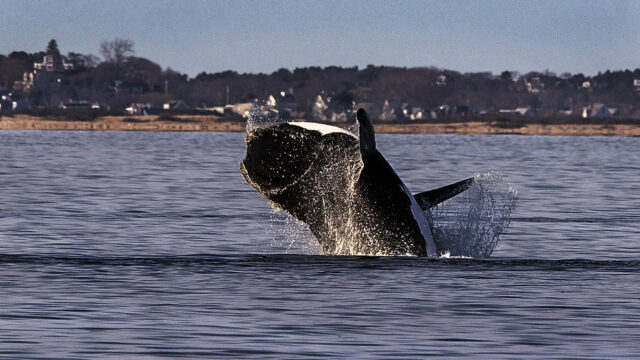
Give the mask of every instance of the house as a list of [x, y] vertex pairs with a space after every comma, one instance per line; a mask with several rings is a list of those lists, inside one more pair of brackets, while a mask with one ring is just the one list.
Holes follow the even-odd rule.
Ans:
[[[385, 101], [381, 110], [379, 114], [378, 119], [381, 121], [393, 121], [397, 120], [396, 111], [390, 104], [388, 100], [385, 100]], [[399, 112], [401, 115], [402, 113], [402, 108]], [[405, 108], [408, 104], [404, 104]]]
[[600, 81], [600, 82], [592, 80], [590, 81], [586, 81], [582, 82], [581, 87], [583, 89], [589, 90], [598, 89], [605, 89], [608, 87], [608, 83]]
[[33, 66], [34, 70], [39, 71], [54, 72], [61, 73], [66, 71], [73, 70], [74, 65], [65, 61], [61, 55], [45, 55], [42, 62], [36, 62]]
[[63, 103], [58, 106], [62, 109], [71, 110], [87, 110], [92, 109], [92, 105], [87, 101], [76, 101], [70, 100], [69, 102]]
[[185, 103], [184, 101], [180, 100], [170, 100], [172, 101], [165, 102], [163, 105], [163, 110], [189, 110], [190, 106]]
[[253, 104], [252, 102], [247, 102], [245, 103], [240, 103], [227, 105], [224, 107], [223, 114], [225, 116], [230, 116], [239, 115], [245, 118], [249, 118], [251, 108]]
[[608, 108], [605, 104], [601, 103], [595, 103], [583, 108], [582, 117], [585, 118], [594, 118], [592, 117], [601, 118], [605, 118], [610, 117], [616, 113], [617, 113], [617, 109], [612, 109]]
[[640, 92], [640, 79], [634, 79], [633, 81], [633, 85], [634, 91], [639, 92]]
[[535, 111], [530, 107], [519, 107], [515, 109], [516, 113], [520, 115], [521, 116], [531, 116], [535, 115]]
[[27, 100], [16, 100], [12, 101], [12, 110], [15, 110], [28, 109], [31, 107], [29, 101]]
[[269, 95], [265, 103], [265, 105], [275, 110], [279, 113], [280, 118], [285, 119], [290, 118], [297, 110], [297, 103], [295, 98], [293, 94], [281, 91], [279, 95]]
[[396, 109], [395, 112], [397, 115], [397, 119], [403, 121], [408, 120], [412, 112], [412, 106], [408, 103], [402, 103], [399, 108]]
[[535, 111], [530, 107], [517, 107], [519, 108], [511, 109], [499, 109], [498, 113], [500, 114], [509, 115], [530, 116], [531, 116], [535, 115]]
[[533, 76], [528, 79], [525, 80], [525, 85], [527, 89], [528, 92], [536, 94], [536, 93], [540, 93], [544, 88], [544, 84], [541, 79], [537, 76]]
[[422, 120], [426, 118], [426, 113], [423, 107], [413, 107], [411, 108], [411, 112], [409, 115], [409, 119], [412, 120]]
[[443, 118], [447, 117], [450, 115], [451, 109], [449, 105], [445, 104], [444, 104], [432, 111], [431, 115], [432, 119]]
[[267, 98], [266, 105], [266, 106], [271, 108], [275, 108], [277, 104], [277, 102], [274, 96], [272, 95], [271, 95]]
[[316, 99], [313, 105], [311, 115], [311, 120], [319, 122], [323, 122], [327, 121], [327, 117], [326, 112], [328, 108], [327, 102], [329, 102], [328, 98], [326, 103], [321, 93], [316, 98]]
[[437, 77], [436, 84], [438, 86], [445, 86], [453, 82], [455, 80], [450, 75], [442, 74]]
[[152, 108], [150, 104], [148, 103], [132, 103], [129, 107], [125, 108], [125, 111], [130, 115], [147, 115]]
[[13, 89], [16, 91], [21, 92], [28, 92], [33, 88], [34, 84], [34, 72], [24, 72], [23, 74], [23, 78], [22, 80], [14, 81], [13, 85]]

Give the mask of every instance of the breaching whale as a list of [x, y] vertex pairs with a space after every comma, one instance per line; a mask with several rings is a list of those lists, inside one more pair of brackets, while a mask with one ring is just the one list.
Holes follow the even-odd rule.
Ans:
[[432, 234], [432, 227], [424, 211], [468, 189], [474, 180], [470, 178], [436, 189], [413, 195], [381, 153], [377, 150], [373, 125], [363, 109], [358, 109], [356, 116], [359, 127], [359, 137], [336, 126], [306, 122], [288, 122], [248, 131], [246, 138], [247, 153], [241, 164], [241, 169], [245, 179], [276, 207], [285, 211], [295, 218], [307, 224], [310, 230], [319, 242], [324, 253], [330, 255], [394, 255], [435, 256], [439, 254], [438, 245]]

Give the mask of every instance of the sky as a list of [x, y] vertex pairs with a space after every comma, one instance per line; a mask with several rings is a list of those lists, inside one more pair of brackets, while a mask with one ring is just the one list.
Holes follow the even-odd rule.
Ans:
[[0, 54], [6, 55], [15, 50], [34, 52], [44, 50], [53, 37], [64, 54], [70, 51], [98, 55], [101, 41], [121, 38], [134, 40], [136, 54], [193, 77], [199, 73], [232, 70], [242, 73], [270, 73], [278, 69], [312, 66], [356, 66], [378, 65], [416, 67], [432, 66], [464, 72], [545, 71], [594, 74], [607, 70], [634, 69], [640, 67], [640, 1], [570, 0], [502, 1], [409, 1], [371, 0], [367, 1], [295, 0], [284, 1], [196, 0], [177, 1], [153, 0], [53, 0], [47, 1], [19, 0], [0, 0]]

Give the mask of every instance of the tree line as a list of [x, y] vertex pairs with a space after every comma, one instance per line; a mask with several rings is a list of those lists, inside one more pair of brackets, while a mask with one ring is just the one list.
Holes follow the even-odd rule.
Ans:
[[[0, 86], [13, 93], [13, 97], [28, 100], [33, 107], [54, 107], [70, 99], [97, 102], [119, 112], [132, 103], [149, 103], [156, 107], [171, 99], [179, 99], [193, 107], [204, 106], [217, 106], [263, 99], [282, 92], [293, 95], [297, 104], [297, 112], [303, 116], [312, 113], [320, 95], [330, 112], [345, 112], [360, 104], [370, 104], [381, 109], [383, 105], [398, 109], [406, 105], [428, 109], [437, 109], [445, 105], [451, 108], [464, 109], [476, 113], [495, 113], [502, 109], [529, 107], [537, 110], [538, 114], [556, 114], [560, 111], [575, 112], [594, 103], [605, 103], [608, 107], [617, 109], [620, 116], [634, 117], [640, 114], [640, 69], [612, 71], [608, 70], [593, 76], [565, 73], [559, 75], [549, 71], [522, 73], [506, 71], [496, 75], [490, 72], [473, 72], [465, 73], [433, 67], [419, 67], [409, 68], [388, 66], [346, 67], [304, 67], [291, 70], [283, 68], [268, 74], [239, 73], [231, 70], [214, 73], [202, 72], [193, 77], [162, 66], [146, 58], [135, 56], [134, 42], [125, 38], [102, 42], [100, 46], [100, 56], [72, 52], [62, 55], [55, 40], [50, 41], [43, 51], [32, 53], [16, 51], [0, 56]], [[33, 72], [33, 63], [42, 62], [45, 55], [53, 55], [71, 64], [73, 68], [56, 75], [54, 80], [36, 74], [32, 87], [27, 90], [19, 90], [14, 87], [16, 81], [23, 81], [25, 73]]]

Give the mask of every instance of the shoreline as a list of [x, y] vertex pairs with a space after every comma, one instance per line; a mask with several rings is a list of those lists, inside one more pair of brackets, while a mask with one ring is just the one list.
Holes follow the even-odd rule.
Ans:
[[[219, 132], [245, 132], [245, 122], [224, 120], [220, 117], [205, 115], [181, 115], [175, 116], [175, 120], [157, 120], [157, 116], [110, 116], [100, 117], [92, 121], [77, 121], [50, 119], [18, 114], [11, 117], [4, 116], [0, 118], [0, 130], [74, 130], [97, 131], [196, 131]], [[427, 134], [451, 134], [484, 135], [512, 134], [523, 135], [553, 135], [576, 136], [613, 136], [640, 137], [640, 125], [630, 124], [562, 124], [520, 123], [516, 126], [505, 127], [503, 123], [496, 121], [469, 121], [467, 122], [433, 122], [392, 124], [384, 123], [374, 125], [376, 133]]]

